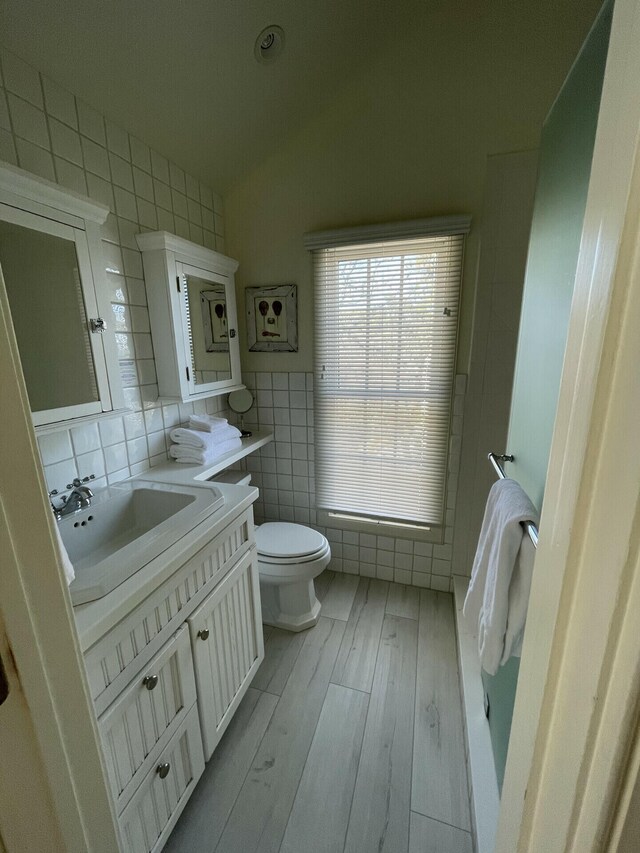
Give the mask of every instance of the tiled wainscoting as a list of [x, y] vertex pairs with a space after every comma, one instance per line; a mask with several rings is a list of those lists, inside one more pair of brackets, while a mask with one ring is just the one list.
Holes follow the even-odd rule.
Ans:
[[130, 403], [130, 412], [122, 416], [113, 417], [94, 423], [81, 425], [39, 436], [38, 442], [48, 488], [60, 491], [76, 476], [96, 475], [95, 487], [101, 488], [143, 473], [153, 467], [167, 461], [171, 429], [187, 422], [192, 412], [217, 414], [222, 412], [222, 406], [226, 404], [226, 397], [216, 397], [194, 403], [162, 405], [157, 402], [157, 387], [154, 398], [147, 400], [137, 396]]
[[452, 591], [452, 548], [462, 430], [462, 417], [467, 376], [461, 374], [456, 377], [450, 446], [444, 544], [433, 544], [409, 539], [322, 527], [317, 524], [314, 468], [313, 373], [257, 372], [243, 374], [243, 381], [254, 394], [255, 405], [245, 416], [245, 424], [274, 430], [275, 441], [246, 459], [245, 466], [252, 475], [252, 482], [260, 488], [260, 499], [254, 507], [257, 521], [290, 521], [319, 526], [332, 544], [332, 570], [445, 591]]
[[[39, 442], [49, 489], [62, 489], [76, 476], [96, 475], [98, 487], [122, 480], [166, 459], [168, 429], [188, 419], [193, 406], [160, 406], [141, 257], [134, 236], [143, 231], [163, 229], [218, 251], [225, 252], [221, 200], [213, 191], [64, 89], [9, 51], [0, 52], [0, 159], [108, 205], [111, 211], [102, 230], [104, 256], [113, 312], [107, 320], [108, 334], [116, 334], [128, 415], [41, 436]], [[216, 398], [196, 404], [200, 410], [217, 411], [227, 400]]]
[[[112, 309], [108, 333], [116, 335], [128, 413], [123, 415], [38, 436], [48, 489], [63, 490], [73, 478], [95, 474], [97, 487], [115, 483], [167, 460], [170, 428], [185, 422], [193, 411], [224, 412], [227, 395], [192, 404], [160, 405], [158, 393], [143, 271], [135, 236], [140, 231], [162, 229], [224, 253], [225, 249], [221, 199], [197, 180], [10, 52], [0, 51], [0, 158], [108, 205], [111, 211], [103, 228], [103, 244]], [[274, 430], [275, 440], [245, 462], [262, 494], [256, 508], [257, 520], [288, 520], [317, 526], [314, 474], [313, 373], [259, 372], [244, 374], [244, 380], [257, 400], [244, 421]], [[400, 538], [323, 527], [333, 547], [332, 570], [445, 591], [452, 590], [452, 552], [466, 375], [457, 376], [452, 421], [444, 544], [437, 545]]]

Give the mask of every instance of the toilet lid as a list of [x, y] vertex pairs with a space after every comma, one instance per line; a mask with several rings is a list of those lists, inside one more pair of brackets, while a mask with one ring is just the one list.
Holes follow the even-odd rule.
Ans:
[[321, 549], [325, 543], [325, 538], [321, 533], [305, 526], [286, 522], [273, 522], [261, 524], [256, 530], [255, 536], [258, 553], [263, 555], [277, 558], [300, 557], [312, 554]]

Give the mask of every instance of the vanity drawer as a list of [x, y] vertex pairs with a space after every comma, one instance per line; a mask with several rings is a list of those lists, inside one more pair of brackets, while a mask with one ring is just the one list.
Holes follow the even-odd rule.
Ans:
[[204, 762], [197, 710], [194, 705], [181, 725], [142, 782], [140, 786], [120, 816], [119, 821], [123, 851], [127, 853], [154, 853], [161, 850], [204, 769]]
[[196, 700], [196, 694], [190, 641], [187, 627], [183, 626], [166, 644], [150, 663], [98, 720], [111, 787], [118, 813], [122, 810], [169, 740], [179, 727]]
[[[253, 529], [252, 510], [250, 509], [237, 517], [217, 536], [190, 559], [106, 635], [85, 652], [84, 658], [92, 697], [99, 716], [112, 703], [134, 675], [147, 665], [171, 634], [189, 614], [253, 545]], [[117, 589], [110, 594], [117, 595]]]

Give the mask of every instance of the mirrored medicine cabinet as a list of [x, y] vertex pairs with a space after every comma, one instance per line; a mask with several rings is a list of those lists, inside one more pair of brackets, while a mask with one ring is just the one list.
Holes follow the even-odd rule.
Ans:
[[0, 163], [0, 265], [26, 384], [34, 425], [41, 426], [104, 413], [123, 406], [114, 334], [105, 328], [109, 314], [109, 301], [103, 282], [104, 273], [100, 229], [109, 212], [107, 207], [8, 164]]
[[148, 303], [160, 398], [185, 402], [229, 392], [242, 387], [241, 378], [234, 275], [238, 265], [237, 261], [166, 232], [149, 232], [137, 235], [138, 246], [142, 251]]

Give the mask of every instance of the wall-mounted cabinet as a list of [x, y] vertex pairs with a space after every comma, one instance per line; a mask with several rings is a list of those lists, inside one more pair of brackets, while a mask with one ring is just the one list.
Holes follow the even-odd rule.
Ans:
[[234, 274], [238, 265], [237, 261], [166, 232], [149, 232], [136, 237], [143, 259], [150, 318], [160, 397], [185, 402], [229, 392], [242, 386], [241, 379]]
[[100, 227], [110, 212], [107, 207], [8, 164], [0, 164], [0, 267], [16, 336], [34, 424], [40, 426], [108, 412], [124, 406], [114, 334], [107, 328], [110, 306], [105, 284]]

